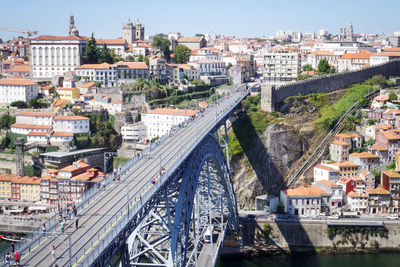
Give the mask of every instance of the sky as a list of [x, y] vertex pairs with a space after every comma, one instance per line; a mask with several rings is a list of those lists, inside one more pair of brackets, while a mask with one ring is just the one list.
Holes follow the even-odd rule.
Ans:
[[[400, 22], [398, 18], [400, 7], [400, 0], [336, 0], [332, 1], [324, 0], [192, 0], [72, 0], [65, 1], [54, 0], [21, 0], [17, 1], [2, 1], [0, 16], [0, 27], [9, 27], [32, 30], [37, 30], [39, 35], [54, 35], [63, 36], [68, 35], [69, 17], [72, 13], [75, 17], [75, 24], [81, 35], [88, 36], [93, 32], [98, 38], [116, 38], [121, 37], [122, 25], [129, 18], [134, 21], [138, 20], [145, 25], [145, 36], [159, 33], [180, 32], [185, 36], [189, 36], [199, 33], [208, 33], [212, 32], [239, 37], [252, 37], [273, 36], [278, 30], [309, 31], [317, 32], [321, 29], [325, 29], [332, 33], [337, 33], [340, 27], [345, 27], [351, 22], [355, 33], [381, 33], [392, 34], [400, 29]], [[0, 31], [0, 39], [7, 40], [19, 34]]]

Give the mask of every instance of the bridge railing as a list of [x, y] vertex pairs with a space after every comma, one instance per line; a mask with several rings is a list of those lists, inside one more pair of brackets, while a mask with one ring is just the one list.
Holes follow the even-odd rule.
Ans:
[[[210, 131], [218, 125], [224, 117], [222, 112], [193, 143], [191, 143], [189, 147], [184, 148], [188, 143], [182, 145], [183, 149], [177, 151], [175, 158], [180, 159], [175, 161], [173, 165], [167, 169], [165, 174], [163, 175], [156, 174], [148, 179], [148, 183], [143, 185], [138, 191], [136, 195], [130, 197], [130, 201], [134, 198], [134, 203], [130, 205], [129, 212], [126, 212], [124, 216], [122, 211], [120, 212], [120, 216], [112, 219], [104, 230], [104, 235], [102, 238], [100, 233], [92, 240], [88, 243], [97, 245], [85, 249], [73, 260], [81, 266], [88, 266], [94, 262], [120, 234], [121, 232], [141, 209], [144, 203], [150, 200], [154, 195], [173, 173], [198, 145]], [[236, 105], [248, 94], [243, 94], [236, 102], [235, 104], [223, 111], [225, 115], [231, 113], [236, 107]], [[82, 261], [78, 262], [82, 257]], [[152, 183], [154, 179], [156, 182]], [[189, 140], [190, 143], [193, 140]], [[86, 252], [90, 250], [90, 253]]]

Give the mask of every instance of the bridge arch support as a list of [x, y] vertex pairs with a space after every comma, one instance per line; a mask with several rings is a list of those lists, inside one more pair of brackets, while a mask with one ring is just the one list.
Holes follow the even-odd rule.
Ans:
[[[229, 168], [218, 140], [214, 135], [209, 134], [198, 145], [170, 178], [168, 183], [159, 195], [159, 201], [152, 201], [153, 205], [137, 227], [133, 231], [127, 241], [129, 252], [129, 258], [124, 261], [127, 265], [134, 266], [199, 266], [200, 262], [207, 262], [207, 265], [214, 265], [219, 247], [223, 241], [224, 234], [227, 229], [237, 230], [237, 210], [236, 201], [231, 180]], [[144, 265], [143, 262], [149, 262]]]

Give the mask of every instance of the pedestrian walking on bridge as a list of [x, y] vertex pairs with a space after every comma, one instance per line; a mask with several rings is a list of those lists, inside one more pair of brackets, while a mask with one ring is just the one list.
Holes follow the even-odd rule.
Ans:
[[77, 230], [78, 228], [79, 218], [77, 217], [75, 217], [75, 224]]

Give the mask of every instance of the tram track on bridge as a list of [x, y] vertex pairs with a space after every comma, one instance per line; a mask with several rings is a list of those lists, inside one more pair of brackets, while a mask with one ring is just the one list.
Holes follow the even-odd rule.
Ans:
[[[146, 179], [136, 180], [137, 177], [143, 177], [142, 174], [145, 177], [155, 171], [144, 164], [141, 164], [138, 168], [134, 168], [125, 173], [122, 180], [123, 183], [116, 183], [116, 187], [113, 189], [109, 189], [102, 192], [107, 192], [106, 195], [101, 194], [95, 199], [84, 210], [86, 211], [81, 216], [82, 226], [95, 219], [100, 214], [107, 214], [114, 210], [118, 211], [109, 216], [102, 216], [102, 218], [109, 217], [109, 219], [100, 223], [101, 218], [88, 229], [80, 230], [87, 233], [94, 229], [94, 227], [98, 227], [98, 223], [102, 224], [98, 231], [91, 235], [91, 237], [98, 235], [118, 214], [119, 210], [121, 214], [127, 202], [123, 200], [127, 194], [118, 194], [124, 189], [123, 185], [126, 183], [132, 183], [137, 182], [132, 186], [130, 186], [129, 195], [133, 197], [136, 194], [130, 194], [133, 192], [138, 194], [137, 187], [139, 185], [144, 186], [147, 180]], [[200, 127], [207, 126], [209, 119], [200, 120], [200, 119], [189, 124], [187, 127], [192, 129], [188, 131], [182, 131], [172, 137], [167, 144], [162, 147], [156, 147], [153, 153], [157, 152], [162, 149], [162, 150], [167, 151], [176, 145], [174, 141], [179, 138], [182, 138], [183, 143], [188, 144], [185, 149], [192, 144], [195, 139], [191, 142], [192, 137], [195, 137], [195, 124], [201, 124]], [[64, 242], [68, 241], [68, 237], [60, 238], [60, 236], [51, 239], [47, 239], [41, 242], [41, 244], [46, 243], [48, 244], [42, 247], [35, 255], [40, 255], [45, 249], [49, 249], [47, 253], [45, 252], [43, 257], [39, 261], [37, 266], [42, 266], [42, 265], [50, 255], [49, 245], [56, 240], [58, 240], [56, 250], [61, 248]], [[103, 210], [106, 205], [99, 205], [100, 207], [90, 214], [87, 213], [93, 209], [93, 203], [100, 197], [102, 197], [101, 201], [115, 203], [114, 201], [119, 204], [117, 209], [113, 206], [107, 210]], [[77, 249], [73, 249], [71, 257], [73, 259], [92, 240], [90, 239], [85, 242]], [[72, 247], [79, 242], [86, 235], [82, 235], [79, 239], [71, 240]], [[163, 161], [167, 160], [167, 162], [173, 159], [176, 154], [170, 154]], [[154, 161], [148, 165], [159, 165], [156, 158], [146, 160], [152, 160]], [[216, 107], [216, 113], [221, 112], [225, 107]], [[213, 115], [214, 109], [212, 110], [207, 110], [204, 115], [209, 114]], [[72, 222], [66, 230], [67, 230], [74, 226]], [[106, 196], [110, 196], [112, 193], [111, 200], [107, 200]], [[133, 206], [136, 202], [131, 202], [131, 197], [129, 197], [130, 202]], [[120, 187], [118, 192], [115, 192], [118, 186]], [[89, 214], [89, 217], [82, 217]], [[64, 266], [69, 261], [63, 263]], [[132, 175], [139, 171], [135, 176]], [[150, 170], [148, 172], [144, 173], [146, 170]], [[179, 135], [183, 132], [183, 136]], [[179, 159], [178, 155], [175, 159]], [[63, 259], [66, 259], [65, 254]], [[132, 179], [128, 180], [130, 176]], [[69, 252], [66, 249], [65, 252]]]

